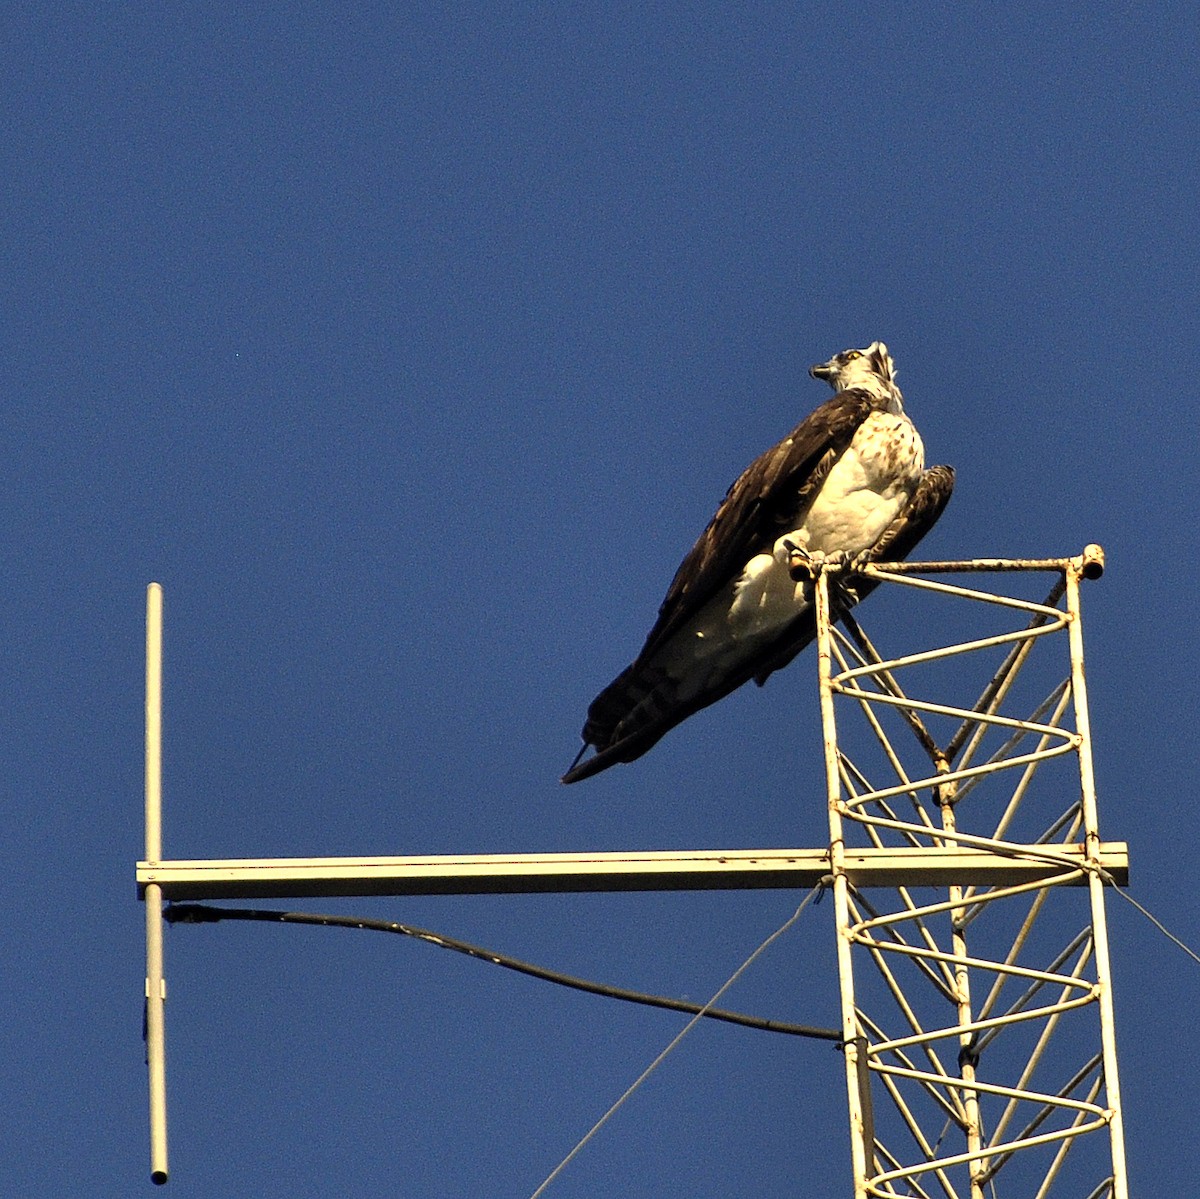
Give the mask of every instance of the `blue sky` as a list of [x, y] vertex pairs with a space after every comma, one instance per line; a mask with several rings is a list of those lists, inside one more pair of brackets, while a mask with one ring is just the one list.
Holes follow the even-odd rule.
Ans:
[[[143, 589], [154, 578], [166, 588], [166, 854], [179, 857], [816, 845], [825, 837], [810, 660], [688, 722], [643, 760], [566, 791], [560, 785], [588, 700], [638, 649], [675, 566], [738, 471], [826, 396], [806, 367], [847, 346], [887, 340], [930, 458], [957, 466], [956, 498], [925, 549], [942, 557], [1066, 555], [1101, 541], [1111, 569], [1085, 596], [1102, 827], [1131, 845], [1134, 891], [1186, 939], [1200, 940], [1191, 865], [1197, 686], [1192, 664], [1195, 442], [1199, 17], [1191, 4], [1053, 10], [1041, 5], [410, 5], [12, 5], [0, 19], [3, 439], [2, 495], [11, 577], [3, 596], [10, 980], [1, 999], [9, 1098], [0, 1147], [13, 1195], [128, 1195], [148, 1187], [141, 1021], [142, 917], [132, 882], [141, 847]], [[228, 925], [167, 931], [173, 1192], [181, 1197], [358, 1193], [526, 1195], [679, 1028], [678, 1018], [563, 992], [416, 944], [348, 933]], [[844, 1194], [848, 1172], [840, 1060], [829, 1048], [718, 1026], [699, 1030], [563, 1177], [551, 1195]], [[406, 920], [569, 971], [703, 1001], [794, 907], [791, 895], [763, 894], [344, 901], [337, 909]], [[1197, 1172], [1193, 1113], [1176, 1097], [1199, 1052], [1173, 1017], [1198, 1002], [1200, 973], [1124, 905], [1112, 904], [1117, 1007], [1134, 1191], [1184, 1194]], [[729, 1004], [816, 1024], [837, 1022], [827, 907], [763, 960]]]

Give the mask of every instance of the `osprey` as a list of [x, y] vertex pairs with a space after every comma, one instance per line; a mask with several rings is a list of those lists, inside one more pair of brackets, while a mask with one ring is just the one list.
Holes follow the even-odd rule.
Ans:
[[[753, 679], [761, 686], [773, 672], [788, 664], [816, 635], [811, 580], [800, 566], [830, 563], [852, 566], [877, 559], [899, 560], [909, 553], [941, 515], [953, 489], [954, 471], [949, 465], [925, 469], [923, 442], [906, 413], [887, 346], [878, 341], [863, 349], [849, 349], [810, 369], [810, 375], [828, 381], [837, 393], [803, 420], [784, 440], [755, 460], [733, 484], [706, 529], [680, 565], [639, 656], [591, 703], [582, 733], [584, 745], [562, 782], [572, 783], [642, 755], [675, 725]], [[840, 587], [843, 609], [853, 605], [877, 585], [866, 578], [852, 578]]]

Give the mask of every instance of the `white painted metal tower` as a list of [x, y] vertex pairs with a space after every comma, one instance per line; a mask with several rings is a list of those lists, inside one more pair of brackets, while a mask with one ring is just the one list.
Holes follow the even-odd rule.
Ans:
[[[147, 632], [146, 859], [136, 867], [139, 890], [146, 903], [148, 1048], [152, 1179], [167, 1181], [166, 1105], [162, 906], [171, 899], [769, 887], [801, 889], [832, 876], [847, 1086], [854, 1199], [879, 1196], [955, 1199], [1128, 1199], [1103, 887], [1127, 881], [1126, 846], [1099, 840], [1079, 601], [1080, 581], [1103, 572], [1102, 553], [1093, 545], [1073, 559], [875, 565], [865, 569], [871, 584], [913, 589], [903, 628], [926, 630], [921, 648], [876, 646], [845, 607], [836, 573], [816, 576], [818, 667], [830, 843], [818, 849], [715, 850], [347, 859], [163, 860], [161, 844], [161, 590], [150, 585]], [[1050, 593], [1038, 601], [933, 577], [964, 573], [1012, 584], [1008, 592], [1052, 579]]]
[[[1103, 885], [1126, 879], [1124, 846], [1101, 843], [1093, 778], [1079, 595], [1080, 580], [1103, 572], [1103, 554], [1093, 545], [1077, 558], [1036, 562], [1002, 561], [888, 566], [870, 574], [916, 591], [913, 602], [930, 645], [880, 652], [850, 615], [837, 628], [837, 579], [817, 579], [819, 673], [855, 1196], [1032, 1197], [1128, 1198]], [[853, 846], [906, 848], [913, 862], [886, 886], [868, 889], [842, 864]], [[1011, 582], [1058, 576], [1041, 602], [927, 577], [968, 571]], [[941, 890], [931, 888], [926, 864], [952, 847], [978, 854], [978, 862]], [[1036, 879], [1021, 878], [1013, 867], [1037, 861], [1047, 869]]]

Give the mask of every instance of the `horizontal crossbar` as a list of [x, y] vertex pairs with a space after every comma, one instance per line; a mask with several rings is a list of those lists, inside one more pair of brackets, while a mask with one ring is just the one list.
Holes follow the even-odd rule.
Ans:
[[[139, 897], [147, 884], [158, 884], [166, 900], [184, 900], [353, 896], [809, 888], [830, 872], [827, 849], [789, 850], [699, 850], [344, 858], [252, 859], [139, 862], [136, 868]], [[848, 878], [855, 887], [1003, 885], [1057, 877], [1085, 862], [1081, 845], [1013, 846], [1013, 855], [977, 849], [948, 847], [846, 848], [845, 857]], [[1121, 886], [1128, 883], [1128, 856], [1125, 842], [1103, 843], [1099, 865]]]

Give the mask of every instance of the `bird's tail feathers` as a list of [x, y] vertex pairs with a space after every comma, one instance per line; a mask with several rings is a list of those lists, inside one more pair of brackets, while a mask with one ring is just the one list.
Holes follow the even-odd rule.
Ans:
[[[565, 784], [589, 777], [615, 763], [632, 761], [646, 752], [670, 729], [694, 709], [680, 707], [679, 683], [661, 667], [635, 662], [623, 671], [591, 704], [583, 730], [584, 747], [562, 779]], [[588, 746], [595, 747], [596, 755], [582, 761]]]

